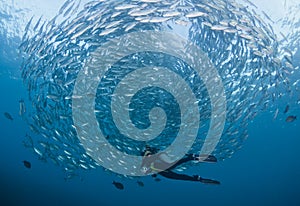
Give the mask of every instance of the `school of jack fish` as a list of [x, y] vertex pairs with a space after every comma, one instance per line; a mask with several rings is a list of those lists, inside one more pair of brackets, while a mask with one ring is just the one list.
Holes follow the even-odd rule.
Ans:
[[[151, 30], [176, 32], [178, 28], [188, 32], [188, 39], [203, 50], [217, 69], [224, 85], [227, 101], [227, 116], [225, 128], [223, 134], [214, 154], [220, 160], [228, 158], [241, 147], [244, 140], [248, 137], [247, 130], [248, 122], [254, 118], [258, 113], [267, 108], [277, 99], [290, 92], [288, 75], [294, 68], [291, 61], [292, 55], [282, 51], [272, 28], [255, 10], [255, 5], [251, 5], [245, 1], [245, 6], [232, 0], [192, 0], [180, 1], [166, 0], [97, 0], [86, 3], [80, 11], [80, 1], [67, 0], [53, 19], [49, 21], [43, 21], [41, 17], [36, 23], [31, 19], [28, 24], [20, 46], [24, 59], [22, 67], [22, 77], [27, 88], [33, 108], [29, 115], [28, 122], [32, 132], [38, 134], [39, 138], [32, 138], [29, 134], [23, 144], [29, 148], [42, 160], [49, 160], [63, 168], [70, 178], [79, 169], [90, 170], [100, 165], [88, 156], [78, 140], [75, 127], [72, 118], [72, 93], [77, 75], [93, 51], [107, 41], [123, 34], [138, 31]], [[127, 67], [135, 69], [139, 66], [137, 62], [154, 65], [163, 60], [165, 65], [180, 68], [184, 71], [191, 68], [179, 59], [159, 54], [153, 54], [154, 58], [147, 61], [152, 52], [146, 52], [131, 55], [116, 63], [106, 76], [99, 83], [95, 105], [95, 114], [103, 132], [111, 144], [121, 151], [131, 154], [140, 155], [144, 148], [146, 142], [138, 142], [119, 134], [114, 125], [110, 112], [110, 98], [116, 85], [122, 78]], [[190, 152], [194, 153], [199, 151], [203, 143], [208, 129], [211, 111], [210, 102], [205, 85], [191, 73], [181, 77], [190, 82], [198, 96], [198, 103], [201, 116], [201, 127], [196, 140]], [[175, 116], [176, 112], [167, 112], [169, 119], [175, 119], [158, 139], [149, 141], [147, 145], [161, 149], [170, 145], [176, 136], [173, 132], [178, 130], [180, 120]], [[154, 89], [147, 98], [136, 99], [138, 105], [147, 106], [150, 102], [161, 98], [159, 105], [166, 110], [172, 108], [170, 105], [176, 105], [176, 101], [164, 94], [156, 94]], [[146, 124], [143, 119], [137, 117], [136, 121]], [[109, 155], [108, 160], [114, 162], [119, 162]], [[137, 112], [148, 113], [139, 107]]]

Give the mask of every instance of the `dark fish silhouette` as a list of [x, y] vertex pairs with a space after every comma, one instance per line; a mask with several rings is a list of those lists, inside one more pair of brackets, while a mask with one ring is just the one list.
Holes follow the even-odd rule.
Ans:
[[12, 115], [7, 112], [5, 112], [4, 115], [7, 119], [12, 120], [13, 120], [13, 119]]
[[144, 187], [144, 183], [141, 181], [137, 181], [138, 186], [143, 187]]
[[26, 168], [30, 169], [31, 167], [31, 163], [28, 161], [24, 160], [23, 163]]
[[287, 113], [289, 110], [289, 106], [288, 104], [285, 108], [284, 113]]
[[292, 122], [296, 120], [296, 116], [291, 116], [293, 115], [289, 116], [286, 118], [286, 122]]
[[117, 189], [122, 190], [124, 189], [124, 185], [122, 183], [113, 181], [112, 185], [113, 183], [114, 185]]
[[156, 182], [160, 182], [162, 180], [160, 178], [156, 178], [154, 179]]

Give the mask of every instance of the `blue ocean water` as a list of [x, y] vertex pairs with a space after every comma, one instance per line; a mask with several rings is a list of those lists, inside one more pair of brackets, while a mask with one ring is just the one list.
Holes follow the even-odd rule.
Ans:
[[[0, 120], [2, 147], [0, 151], [1, 176], [1, 205], [138, 205], [209, 205], [300, 205], [299, 190], [300, 182], [299, 178], [300, 172], [300, 151], [297, 147], [300, 143], [300, 134], [299, 119], [293, 122], [284, 121], [288, 115], [300, 116], [300, 107], [293, 98], [280, 100], [278, 104], [279, 112], [278, 117], [274, 119], [274, 111], [262, 111], [248, 125], [249, 138], [243, 143], [243, 147], [231, 157], [215, 164], [203, 164], [199, 167], [189, 168], [186, 172], [190, 174], [199, 174], [204, 177], [213, 178], [221, 181], [221, 185], [206, 185], [196, 182], [175, 181], [161, 177], [161, 182], [156, 182], [150, 176], [140, 179], [145, 183], [145, 187], [139, 187], [134, 179], [119, 178], [104, 171], [100, 168], [87, 171], [80, 171], [79, 175], [65, 182], [63, 170], [52, 163], [40, 161], [35, 155], [22, 144], [26, 134], [31, 132], [27, 123], [19, 114], [19, 100], [23, 98], [29, 109], [31, 103], [28, 99], [28, 92], [21, 78], [12, 78], [11, 71], [15, 72], [14, 77], [19, 75], [20, 62], [14, 63], [7, 63], [7, 57], [0, 59], [0, 71], [6, 71], [0, 76], [0, 80], [2, 98], [0, 104]], [[123, 182], [125, 190], [119, 190], [114, 187], [113, 181]], [[33, 166], [29, 169], [24, 167], [22, 160], [30, 161]], [[12, 121], [3, 116], [5, 112], [9, 112], [13, 117]], [[291, 105], [290, 109], [286, 115], [283, 112], [287, 104]]]
[[[156, 182], [149, 177], [144, 180], [145, 187], [138, 187], [135, 181], [129, 180], [122, 180], [125, 186], [124, 191], [117, 190], [111, 183], [115, 178], [99, 169], [83, 173], [81, 178], [76, 178], [65, 182], [63, 173], [60, 169], [52, 164], [39, 161], [30, 151], [26, 150], [22, 144], [23, 137], [28, 130], [27, 126], [18, 115], [18, 99], [26, 93], [21, 81], [1, 76], [1, 93], [3, 97], [1, 104], [1, 112], [8, 111], [16, 118], [12, 121], [8, 120], [1, 116], [1, 136], [2, 140], [1, 157], [1, 202], [5, 205], [81, 205], [85, 204], [92, 205], [155, 205], [159, 204], [170, 205], [195, 205], [199, 204], [208, 205], [299, 205], [300, 201], [299, 196], [300, 174], [299, 125], [298, 120], [291, 124], [285, 123], [283, 118], [273, 121], [271, 115], [266, 113], [260, 115], [249, 125], [249, 137], [242, 149], [231, 158], [215, 165], [204, 165], [193, 172], [208, 177], [215, 177], [223, 183], [219, 186], [211, 185], [204, 185], [199, 183], [175, 181], [162, 178], [162, 182]], [[30, 170], [24, 167], [22, 163], [23, 160], [28, 160], [33, 164]]]

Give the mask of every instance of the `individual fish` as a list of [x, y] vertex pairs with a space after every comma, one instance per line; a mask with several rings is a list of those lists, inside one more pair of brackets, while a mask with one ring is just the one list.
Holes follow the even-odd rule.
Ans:
[[239, 36], [247, 40], [252, 40], [255, 38], [253, 36], [241, 33], [240, 35], [239, 33]]
[[91, 29], [92, 25], [88, 25], [90, 26], [87, 26], [83, 29], [80, 31], [79, 31], [72, 36], [71, 38], [72, 40], [75, 39], [80, 36], [88, 30]]
[[63, 14], [63, 17], [65, 17], [69, 15], [76, 3], [75, 1], [68, 9], [67, 8]]
[[203, 16], [207, 16], [208, 14], [203, 12], [197, 11], [193, 11], [191, 12], [190, 12], [187, 14], [186, 15], [187, 18], [194, 18]]
[[72, 1], [73, 3], [73, 0], [69, 0], [67, 1], [63, 4], [59, 10], [59, 14], [62, 14], [67, 7], [68, 6], [69, 6]]
[[144, 187], [144, 183], [141, 181], [137, 181], [138, 186], [143, 187]]
[[161, 1], [162, 0], [140, 0], [140, 2], [151, 3], [157, 3]]
[[237, 24], [236, 27], [236, 29], [247, 33], [248, 31], [249, 33], [252, 29], [247, 26], [241, 24]]
[[234, 20], [232, 20], [229, 22], [229, 26], [230, 25], [234, 27], [238, 24], [238, 22]]
[[211, 28], [211, 30], [217, 30], [218, 31], [228, 29], [228, 27], [227, 26], [219, 25], [213, 25]]
[[134, 22], [135, 23], [131, 23], [127, 25], [126, 24], [125, 32], [126, 32], [134, 28], [138, 23]]
[[23, 99], [22, 99], [20, 100], [19, 101], [19, 115], [22, 116], [23, 116], [23, 115], [26, 111], [26, 107]]
[[13, 119], [12, 115], [10, 113], [6, 112], [5, 111], [4, 115], [6, 118], [12, 121]]
[[34, 17], [33, 15], [25, 27], [25, 33], [27, 33], [31, 25], [32, 21]]
[[117, 189], [122, 190], [124, 189], [124, 185], [122, 183], [113, 181], [113, 183], [112, 183]]
[[125, 4], [117, 6], [114, 8], [117, 10], [123, 10], [135, 8], [138, 6], [136, 5]]
[[114, 18], [120, 15], [121, 14], [123, 13], [121, 12], [117, 12], [113, 14], [112, 14], [111, 18]]
[[43, 158], [43, 154], [38, 148], [34, 147], [33, 148], [34, 153], [38, 155], [40, 157], [38, 158]]
[[181, 19], [175, 21], [175, 23], [179, 25], [186, 26], [190, 23], [189, 22], [184, 20], [179, 20]]
[[168, 12], [162, 15], [165, 17], [174, 17], [179, 16], [182, 14], [180, 12], [176, 11], [171, 11], [173, 12]]
[[74, 31], [75, 33], [75, 30], [84, 24], [82, 21], [81, 23], [77, 23], [77, 24], [74, 23], [70, 24], [68, 28], [67, 27], [68, 33], [67, 31], [66, 35], [69, 35], [73, 33]]
[[257, 9], [258, 9], [258, 8], [254, 3], [249, 0], [243, 0], [248, 3], [249, 3], [249, 4]]
[[285, 64], [286, 68], [293, 69], [294, 69], [294, 67], [291, 63], [287, 62], [285, 62]]
[[205, 22], [202, 22], [202, 24], [211, 28], [213, 25], [211, 23], [207, 22], [203, 21]]
[[33, 29], [35, 32], [39, 26], [42, 19], [42, 15], [38, 20]]
[[155, 13], [156, 8], [152, 8], [154, 9], [144, 10], [134, 10], [128, 13], [130, 15], [135, 17], [140, 16], [145, 16], [153, 13], [154, 11]]
[[225, 29], [224, 32], [229, 33], [236, 33], [238, 31], [235, 29]]
[[262, 10], [263, 15], [270, 21], [273, 23], [275, 23], [268, 14], [263, 11]]
[[156, 178], [154, 179], [156, 182], [160, 182], [162, 180], [160, 178]]
[[123, 21], [121, 20], [117, 21], [114, 21], [110, 23], [105, 26], [105, 29], [114, 28], [112, 27], [116, 27]]
[[103, 31], [98, 35], [100, 36], [104, 36], [114, 32], [119, 28], [110, 28], [112, 29], [107, 29]]
[[76, 7], [74, 7], [71, 14], [70, 15], [70, 16], [74, 16], [78, 10], [81, 4], [81, 0], [79, 0], [77, 3]]
[[88, 166], [87, 166], [83, 164], [79, 164], [80, 167], [86, 170], [88, 170]]
[[143, 23], [147, 23], [150, 22], [150, 21], [152, 17], [145, 16], [147, 17], [144, 16], [142, 17], [136, 17], [135, 20]]
[[277, 108], [274, 114], [273, 120], [274, 118], [274, 121], [277, 117], [279, 112], [279, 109]]
[[23, 163], [26, 168], [30, 169], [31, 167], [31, 163], [28, 161], [24, 160]]
[[264, 53], [263, 53], [259, 51], [254, 51], [253, 54], [255, 54], [255, 55], [260, 57], [264, 57]]
[[284, 114], [288, 112], [289, 110], [289, 105], [286, 105], [284, 112], [283, 111]]
[[292, 56], [288, 55], [284, 55], [284, 59], [288, 61], [286, 62], [290, 62], [288, 63], [293, 64]]
[[286, 118], [286, 122], [292, 122], [296, 120], [296, 116], [291, 115]]

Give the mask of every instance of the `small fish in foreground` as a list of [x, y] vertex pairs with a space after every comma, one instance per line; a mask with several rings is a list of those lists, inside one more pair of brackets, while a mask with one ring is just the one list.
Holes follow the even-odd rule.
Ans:
[[4, 115], [6, 118], [12, 121], [13, 119], [12, 115], [7, 112], [5, 112]]
[[160, 178], [156, 178], [154, 179], [156, 182], [160, 182], [162, 180]]
[[124, 185], [122, 183], [113, 181], [113, 183], [112, 183], [117, 189], [122, 190], [124, 189]]
[[138, 186], [143, 187], [144, 187], [144, 183], [141, 181], [137, 181]]
[[152, 174], [151, 176], [154, 178], [158, 177], [157, 176], [157, 174]]
[[290, 115], [292, 116], [288, 116], [286, 119], [286, 122], [292, 122], [296, 120], [296, 116]]
[[277, 108], [274, 114], [273, 120], [275, 120], [277, 118], [279, 111], [279, 109]]
[[26, 168], [30, 169], [31, 167], [31, 163], [28, 161], [24, 160], [23, 163]]
[[287, 113], [289, 110], [289, 106], [288, 104], [285, 108], [284, 113]]

